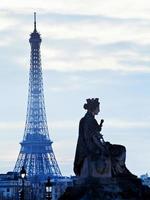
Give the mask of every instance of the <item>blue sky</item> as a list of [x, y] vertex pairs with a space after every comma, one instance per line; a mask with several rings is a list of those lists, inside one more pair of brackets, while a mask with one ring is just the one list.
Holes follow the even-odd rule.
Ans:
[[13, 170], [20, 148], [19, 143], [23, 137], [27, 103], [30, 50], [28, 39], [33, 29], [33, 12], [37, 11], [37, 29], [41, 33], [42, 39], [41, 51], [46, 109], [50, 135], [57, 160], [63, 174], [68, 175], [73, 174], [72, 168], [78, 131], [78, 122], [85, 112], [82, 108], [86, 98], [93, 97], [99, 97], [101, 102], [101, 113], [97, 118], [98, 122], [103, 117], [105, 121], [102, 132], [105, 139], [113, 143], [126, 145], [127, 151], [127, 166], [135, 174], [139, 175], [150, 171], [150, 161], [149, 157], [150, 147], [150, 86], [150, 3], [145, 0], [142, 1], [132, 0], [121, 1], [117, 0], [81, 0], [58, 0], [54, 1], [50, 0], [35, 0], [26, 1], [12, 0], [0, 1], [0, 91], [1, 95], [0, 102], [0, 172], [2, 173]]

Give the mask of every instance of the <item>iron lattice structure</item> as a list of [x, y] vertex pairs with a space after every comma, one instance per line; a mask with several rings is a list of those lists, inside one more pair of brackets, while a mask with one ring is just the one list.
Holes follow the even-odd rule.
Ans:
[[20, 172], [23, 165], [26, 169], [28, 177], [33, 177], [37, 176], [43, 178], [48, 176], [52, 177], [57, 176], [62, 176], [54, 154], [52, 147], [52, 143], [49, 137], [49, 134], [46, 116], [44, 98], [43, 83], [42, 72], [40, 52], [41, 37], [40, 36], [36, 29], [36, 14], [34, 14], [34, 29], [33, 33], [31, 33], [29, 41], [31, 46], [30, 68], [29, 81], [28, 103], [26, 121], [24, 134], [23, 141], [19, 144], [21, 144], [21, 148], [14, 170], [16, 172]]

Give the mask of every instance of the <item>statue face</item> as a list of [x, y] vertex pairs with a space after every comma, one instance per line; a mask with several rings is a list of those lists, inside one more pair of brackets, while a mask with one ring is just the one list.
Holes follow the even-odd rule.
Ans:
[[97, 107], [96, 108], [93, 113], [95, 114], [93, 115], [98, 115], [98, 114], [100, 111], [100, 107], [99, 106]]

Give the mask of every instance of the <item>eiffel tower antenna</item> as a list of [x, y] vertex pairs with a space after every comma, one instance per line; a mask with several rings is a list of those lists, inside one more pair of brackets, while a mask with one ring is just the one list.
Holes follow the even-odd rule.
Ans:
[[34, 12], [34, 31], [36, 32], [37, 31], [36, 28], [36, 12]]

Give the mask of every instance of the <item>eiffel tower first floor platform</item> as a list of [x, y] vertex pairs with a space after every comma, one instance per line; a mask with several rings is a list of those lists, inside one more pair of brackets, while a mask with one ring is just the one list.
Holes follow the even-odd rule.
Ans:
[[29, 139], [21, 143], [21, 149], [15, 166], [14, 171], [19, 173], [23, 165], [25, 169], [29, 178], [34, 178], [36, 177], [41, 180], [46, 180], [48, 176], [49, 177], [60, 177], [62, 176], [58, 165], [51, 145], [52, 142], [49, 140], [35, 140], [35, 138]]

